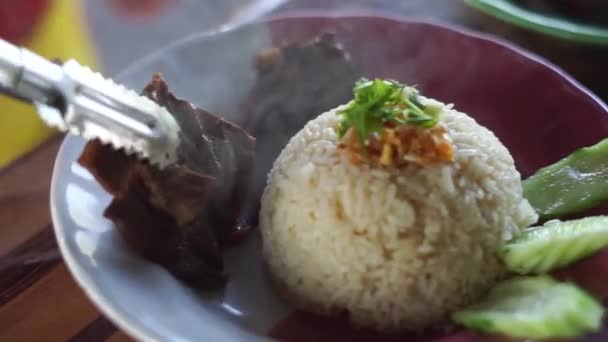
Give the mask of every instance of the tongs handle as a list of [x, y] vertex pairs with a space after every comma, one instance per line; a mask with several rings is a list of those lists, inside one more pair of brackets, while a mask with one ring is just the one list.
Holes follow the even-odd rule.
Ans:
[[127, 90], [71, 60], [63, 65], [56, 64], [24, 48], [18, 47], [0, 39], [0, 79], [1, 91], [10, 96], [23, 100], [52, 107], [58, 112], [53, 115], [45, 115], [48, 111], [40, 113], [43, 120], [61, 129], [67, 129], [61, 122], [64, 118], [74, 123], [84, 120], [91, 121], [110, 129], [114, 129], [146, 139], [158, 141], [164, 139], [163, 133], [157, 129], [158, 125], [156, 117], [145, 110], [140, 109], [136, 104], [141, 104], [137, 95], [128, 97]]
[[56, 88], [63, 78], [63, 71], [61, 66], [49, 61], [26, 49], [15, 46], [4, 40], [0, 39], [0, 91], [10, 96], [26, 101], [40, 103], [53, 106], [58, 106], [61, 96]]

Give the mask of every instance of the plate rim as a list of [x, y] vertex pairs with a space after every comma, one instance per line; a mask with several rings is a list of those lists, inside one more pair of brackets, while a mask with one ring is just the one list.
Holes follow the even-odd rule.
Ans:
[[78, 261], [78, 258], [71, 253], [65, 238], [66, 234], [60, 216], [56, 198], [58, 193], [57, 188], [59, 173], [62, 164], [66, 162], [65, 158], [67, 146], [71, 140], [68, 134], [63, 140], [58, 151], [53, 168], [50, 191], [50, 205], [51, 217], [53, 229], [62, 258], [66, 265], [70, 274], [77, 284], [80, 289], [83, 290], [90, 301], [100, 312], [103, 315], [119, 328], [133, 338], [139, 341], [161, 341], [161, 339], [144, 327], [140, 327], [138, 322], [131, 320], [130, 315], [125, 313], [111, 302], [102, 292], [98, 287], [95, 282], [88, 277]]
[[[232, 30], [242, 30], [254, 25], [261, 25], [272, 22], [306, 18], [339, 19], [371, 18], [391, 21], [397, 24], [411, 23], [432, 26], [457, 33], [468, 38], [493, 44], [520, 56], [556, 74], [564, 82], [568, 84], [582, 96], [586, 97], [594, 102], [604, 113], [608, 114], [608, 106], [596, 95], [560, 68], [542, 57], [518, 47], [503, 39], [489, 34], [477, 32], [460, 26], [426, 18], [401, 16], [380, 11], [367, 10], [335, 11], [309, 10], [293, 10], [287, 12], [248, 22], [236, 27], [222, 27], [216, 30], [193, 34], [167, 45], [127, 66], [120, 74], [127, 72], [138, 64], [154, 58], [182, 45], [186, 45], [195, 40], [199, 40]], [[54, 162], [50, 190], [50, 209], [54, 233], [62, 256], [72, 277], [90, 300], [100, 312], [119, 328], [132, 337], [141, 341], [161, 341], [162, 337], [152, 333], [141, 323], [132, 319], [103, 295], [95, 283], [89, 279], [68, 247], [65, 239], [66, 233], [60, 216], [56, 198], [58, 193], [57, 189], [60, 176], [59, 171], [66, 162], [66, 149], [71, 140], [67, 135], [62, 142]]]
[[531, 10], [515, 4], [508, 0], [465, 0], [465, 3], [489, 16], [511, 24], [518, 27], [549, 36], [575, 42], [601, 46], [608, 46], [608, 26], [581, 23], [560, 17]]

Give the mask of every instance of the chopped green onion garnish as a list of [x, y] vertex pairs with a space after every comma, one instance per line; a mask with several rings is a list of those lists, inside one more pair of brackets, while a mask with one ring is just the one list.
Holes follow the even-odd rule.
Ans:
[[365, 140], [369, 135], [381, 131], [385, 124], [392, 122], [399, 124], [410, 124], [426, 128], [431, 128], [439, 122], [439, 111], [433, 108], [428, 108], [420, 103], [417, 93], [413, 91], [408, 94], [404, 91], [405, 85], [393, 80], [374, 79], [373, 81], [363, 78], [357, 82], [354, 88], [354, 100], [343, 110], [338, 113], [343, 117], [339, 129], [339, 138], [343, 137], [350, 128], [354, 127], [361, 141]]

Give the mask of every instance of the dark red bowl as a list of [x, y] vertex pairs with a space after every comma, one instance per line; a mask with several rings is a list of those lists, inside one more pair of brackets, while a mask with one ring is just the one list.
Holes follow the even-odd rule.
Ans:
[[[338, 17], [301, 12], [269, 20], [268, 24], [274, 43], [295, 42], [310, 39], [324, 31], [332, 31], [352, 55], [354, 61], [368, 77], [392, 78], [418, 87], [423, 94], [454, 105], [456, 109], [465, 112], [493, 131], [510, 150], [521, 173], [525, 178], [541, 167], [557, 161], [577, 148], [595, 143], [608, 136], [608, 108], [596, 97], [557, 67], [541, 58], [496, 38], [440, 23], [423, 20], [360, 14], [342, 15]], [[413, 335], [382, 337], [370, 332], [352, 330], [343, 320], [327, 320], [304, 314], [297, 314], [278, 326], [273, 332], [274, 336], [286, 341], [314, 341], [414, 340]], [[608, 293], [602, 286], [608, 279], [608, 253], [601, 253], [558, 274], [563, 278], [578, 280], [591, 291], [602, 297]], [[489, 338], [467, 333], [445, 337], [445, 341], [481, 341]], [[419, 340], [444, 339], [428, 336]]]

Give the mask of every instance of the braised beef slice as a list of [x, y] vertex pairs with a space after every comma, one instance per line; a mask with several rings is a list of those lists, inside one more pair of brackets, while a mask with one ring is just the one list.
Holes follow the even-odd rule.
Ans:
[[181, 144], [178, 150], [178, 162], [161, 171], [143, 162], [93, 140], [87, 144], [78, 162], [89, 170], [106, 190], [115, 197], [103, 214], [115, 223], [122, 237], [133, 250], [148, 259], [161, 265], [191, 286], [204, 289], [214, 289], [222, 287], [225, 282], [221, 252], [228, 241], [250, 229], [251, 213], [244, 211], [243, 201], [248, 196], [253, 163], [255, 140], [239, 127], [174, 96], [160, 75], [154, 75], [152, 82], [145, 88], [144, 94], [161, 105], [165, 106], [178, 122], [182, 130]]
[[337, 42], [333, 34], [325, 34], [311, 42], [287, 45], [280, 48], [272, 48], [261, 51], [257, 56], [254, 62], [257, 73], [257, 80], [250, 92], [244, 110], [249, 115], [243, 126], [256, 137], [257, 144], [256, 149], [255, 187], [253, 197], [258, 199], [265, 185], [266, 176], [274, 161], [293, 135], [299, 131], [307, 122], [326, 111], [352, 100], [352, 90], [356, 81], [361, 75], [351, 61], [349, 56]]
[[[250, 192], [256, 145], [255, 140], [242, 129], [236, 125], [195, 106], [189, 102], [176, 98], [169, 90], [167, 85], [159, 75], [154, 75], [152, 82], [144, 90], [144, 94], [151, 99], [164, 106], [173, 114], [182, 129], [182, 143], [178, 152], [180, 159], [179, 163], [216, 178], [221, 185], [214, 192], [208, 209], [215, 214], [211, 217], [213, 227], [219, 228], [216, 233], [222, 243], [233, 240], [235, 236], [242, 236], [244, 231], [249, 231], [252, 227], [251, 222], [256, 213], [251, 210], [245, 210], [245, 201]], [[229, 231], [222, 227], [230, 227]]]
[[102, 145], [98, 140], [93, 140], [88, 143], [79, 157], [78, 162], [91, 173], [101, 186], [109, 193], [115, 196], [121, 195], [127, 186], [127, 178], [129, 169], [138, 162], [124, 153], [115, 152], [112, 147]]
[[175, 220], [171, 215], [159, 210], [148, 202], [150, 191], [135, 174], [135, 179], [131, 179], [123, 197], [114, 199], [103, 214], [108, 218], [113, 221], [124, 240], [133, 251], [151, 261], [159, 264], [190, 285], [202, 289], [212, 289], [221, 287], [225, 284], [225, 279], [218, 241], [209, 229], [203, 229], [195, 223], [177, 228]]

